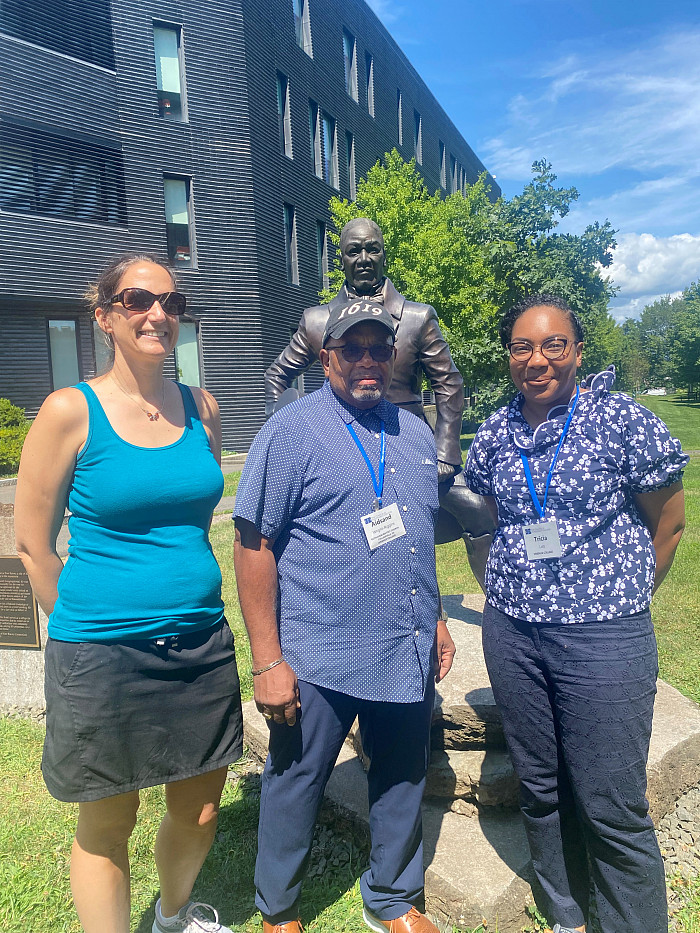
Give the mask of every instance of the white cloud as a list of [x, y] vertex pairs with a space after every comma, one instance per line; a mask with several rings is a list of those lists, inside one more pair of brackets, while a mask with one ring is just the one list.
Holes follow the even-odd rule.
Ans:
[[532, 161], [548, 158], [560, 178], [576, 177], [579, 190], [587, 194], [580, 179], [591, 178], [591, 187], [600, 192], [610, 189], [611, 194], [590, 198], [573, 209], [564, 228], [581, 230], [592, 219], [609, 219], [620, 232], [647, 230], [662, 236], [685, 230], [700, 232], [700, 55], [700, 29], [695, 27], [658, 36], [627, 51], [617, 52], [602, 42], [571, 54], [567, 53], [534, 74], [520, 75], [520, 92], [512, 98], [498, 134], [478, 145], [479, 154], [501, 182], [529, 180]]
[[681, 234], [668, 237], [657, 237], [650, 234], [625, 234], [619, 237], [618, 246], [614, 252], [612, 267], [605, 271], [620, 289], [618, 296], [611, 304], [611, 313], [618, 319], [638, 316], [646, 305], [665, 295], [676, 296], [693, 281], [700, 279], [700, 236]]
[[683, 166], [686, 172], [700, 173], [700, 58], [697, 53], [700, 29], [664, 35], [646, 46], [616, 55], [603, 46], [587, 52], [567, 55], [530, 78], [532, 93], [521, 92], [510, 101], [507, 123], [501, 134], [479, 145], [489, 165], [503, 177], [521, 179], [530, 177], [530, 165], [536, 158], [549, 157], [558, 172], [585, 175], [621, 167], [653, 173], [665, 168]]

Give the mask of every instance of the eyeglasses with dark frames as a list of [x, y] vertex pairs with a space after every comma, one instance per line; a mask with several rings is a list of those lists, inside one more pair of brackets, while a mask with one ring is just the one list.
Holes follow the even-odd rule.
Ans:
[[567, 356], [570, 348], [575, 343], [563, 337], [555, 336], [547, 339], [537, 346], [526, 341], [518, 340], [510, 342], [506, 345], [511, 357], [518, 362], [526, 362], [531, 358], [536, 349], [540, 350], [541, 354], [550, 361], [556, 361]]
[[389, 344], [377, 344], [367, 347], [349, 343], [341, 345], [327, 347], [328, 350], [338, 350], [346, 362], [353, 363], [359, 362], [368, 351], [373, 361], [380, 363], [386, 363], [394, 355], [394, 346]]
[[136, 313], [148, 312], [156, 301], [160, 304], [164, 312], [172, 316], [181, 316], [186, 313], [187, 297], [183, 294], [176, 291], [167, 292], [157, 295], [143, 288], [129, 287], [124, 289], [110, 299], [110, 304], [120, 304], [128, 311]]

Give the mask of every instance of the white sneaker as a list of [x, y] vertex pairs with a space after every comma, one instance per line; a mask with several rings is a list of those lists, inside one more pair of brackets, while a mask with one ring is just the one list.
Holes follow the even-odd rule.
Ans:
[[190, 902], [180, 909], [176, 917], [166, 921], [162, 916], [160, 908], [160, 899], [158, 899], [155, 912], [155, 918], [152, 929], [152, 933], [233, 933], [233, 931], [219, 923], [217, 911], [210, 905], [200, 902]]

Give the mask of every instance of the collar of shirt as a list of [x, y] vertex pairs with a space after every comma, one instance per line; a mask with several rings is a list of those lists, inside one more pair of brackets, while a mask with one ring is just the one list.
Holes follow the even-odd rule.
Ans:
[[[522, 413], [524, 398], [522, 393], [518, 393], [508, 406], [507, 420], [509, 433], [518, 449], [527, 452], [546, 447], [559, 442], [564, 424], [571, 406], [574, 402], [573, 397], [568, 405], [557, 405], [548, 412], [548, 419], [533, 430], [527, 422]], [[611, 389], [615, 378], [614, 365], [602, 372], [590, 375], [581, 383], [581, 387], [588, 391], [581, 393], [574, 418], [574, 423], [586, 414], [586, 410], [590, 402], [587, 396], [596, 398]]]

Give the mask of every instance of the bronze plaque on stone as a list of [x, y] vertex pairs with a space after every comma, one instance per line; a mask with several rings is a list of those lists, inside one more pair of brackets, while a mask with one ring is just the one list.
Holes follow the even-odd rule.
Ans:
[[40, 634], [37, 604], [26, 572], [19, 557], [13, 556], [0, 556], [0, 648], [25, 649], [40, 649]]

